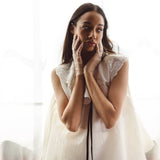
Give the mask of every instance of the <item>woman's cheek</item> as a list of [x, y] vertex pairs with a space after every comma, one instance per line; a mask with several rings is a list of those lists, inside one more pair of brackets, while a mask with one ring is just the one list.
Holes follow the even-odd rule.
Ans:
[[99, 35], [99, 40], [102, 40], [103, 36], [103, 34]]
[[102, 41], [102, 37], [97, 39], [97, 43], [103, 42]]
[[80, 30], [78, 33], [79, 36], [82, 42], [84, 42], [87, 36], [86, 35], [84, 32], [85, 31]]

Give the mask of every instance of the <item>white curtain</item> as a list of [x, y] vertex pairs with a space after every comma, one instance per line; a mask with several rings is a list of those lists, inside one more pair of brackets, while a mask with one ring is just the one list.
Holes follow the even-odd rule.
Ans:
[[[75, 1], [71, 0], [67, 1], [63, 0], [56, 1], [48, 0], [30, 0], [26, 1], [22, 0], [6, 0], [0, 2], [0, 91], [0, 158], [7, 160], [14, 156], [16, 160], [25, 158], [30, 159], [39, 159], [42, 143], [45, 117], [53, 91], [50, 76], [51, 71], [60, 61], [63, 42], [69, 19], [77, 7], [83, 3], [88, 1], [83, 0]], [[129, 57], [130, 65], [130, 69], [129, 82], [136, 110], [140, 117], [145, 127], [153, 139], [160, 139], [160, 128], [158, 124], [160, 123], [160, 82], [159, 70], [160, 66], [160, 48], [158, 43], [160, 35], [160, 25], [158, 17], [160, 13], [158, 6], [158, 0], [136, 0], [132, 1], [122, 0], [91, 0], [90, 2], [97, 4], [103, 8], [108, 19], [109, 25], [109, 38], [119, 45], [121, 52]]]

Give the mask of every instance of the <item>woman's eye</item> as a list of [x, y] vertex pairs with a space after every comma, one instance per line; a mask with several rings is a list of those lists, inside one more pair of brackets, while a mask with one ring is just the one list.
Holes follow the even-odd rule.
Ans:
[[98, 32], [102, 32], [104, 30], [102, 28], [98, 28], [97, 30]]
[[82, 26], [82, 28], [86, 30], [90, 28], [87, 26]]

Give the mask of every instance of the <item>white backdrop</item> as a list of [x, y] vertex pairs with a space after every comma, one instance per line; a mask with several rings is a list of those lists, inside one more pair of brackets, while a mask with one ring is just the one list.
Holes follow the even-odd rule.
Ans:
[[[40, 151], [41, 141], [43, 134], [43, 130], [45, 114], [50, 102], [51, 97], [53, 93], [50, 76], [51, 71], [60, 61], [63, 42], [69, 19], [77, 7], [81, 4], [89, 1], [81, 0], [76, 1], [70, 0], [66, 1], [62, 0], [55, 1], [51, 0], [6, 0], [0, 2], [0, 89], [0, 144], [5, 140], [9, 140], [26, 147], [38, 153]], [[159, 44], [160, 38], [160, 24], [158, 15], [160, 15], [159, 4], [158, 0], [91, 0], [90, 2], [100, 5], [104, 10], [108, 19], [109, 25], [109, 38], [119, 45], [121, 52], [129, 57], [130, 65], [130, 73], [129, 82], [136, 110], [140, 117], [145, 127], [153, 139], [160, 139], [160, 128], [158, 124], [160, 123], [160, 78], [159, 74], [160, 62], [160, 48]]]

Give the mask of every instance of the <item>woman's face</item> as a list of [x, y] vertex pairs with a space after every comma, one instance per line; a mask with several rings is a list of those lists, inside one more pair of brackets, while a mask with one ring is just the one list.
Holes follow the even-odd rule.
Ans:
[[103, 35], [104, 24], [104, 20], [101, 14], [98, 13], [94, 11], [89, 11], [91, 12], [87, 12], [80, 17], [78, 21], [76, 26], [74, 26], [73, 30], [73, 34], [76, 35], [78, 35], [81, 41], [85, 43], [84, 44], [83, 50], [89, 52], [90, 52], [94, 51], [96, 44], [100, 43], [102, 41]]

